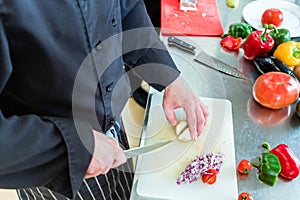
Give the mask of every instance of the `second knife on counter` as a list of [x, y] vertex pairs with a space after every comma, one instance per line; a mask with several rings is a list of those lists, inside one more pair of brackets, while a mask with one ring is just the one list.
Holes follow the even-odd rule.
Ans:
[[249, 78], [243, 73], [234, 67], [233, 67], [226, 63], [211, 56], [205, 52], [199, 50], [198, 54], [196, 55], [196, 50], [197, 51], [196, 47], [178, 38], [173, 36], [169, 36], [168, 39], [168, 45], [177, 47], [190, 53], [196, 56], [194, 58], [195, 61], [200, 63], [215, 70], [217, 70], [228, 75], [238, 78], [243, 79], [249, 80]]

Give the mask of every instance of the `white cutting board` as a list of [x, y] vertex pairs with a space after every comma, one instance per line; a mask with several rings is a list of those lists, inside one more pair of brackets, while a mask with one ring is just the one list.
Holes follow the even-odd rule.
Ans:
[[[210, 114], [208, 122], [201, 135], [196, 142], [181, 142], [177, 140], [167, 146], [148, 154], [141, 156], [138, 161], [137, 168], [137, 172], [139, 176], [137, 184], [137, 193], [141, 196], [162, 199], [182, 200], [186, 199], [201, 200], [205, 200], [210, 199], [215, 200], [219, 199], [226, 200], [236, 199], [238, 194], [236, 172], [233, 127], [231, 102], [225, 99], [203, 98], [199, 98], [208, 106]], [[179, 185], [176, 184], [177, 179], [188, 163], [199, 155], [204, 142], [211, 135], [217, 133], [217, 142], [210, 142], [212, 147], [211, 151], [216, 153], [221, 152], [225, 154], [225, 160], [217, 177], [216, 183], [212, 185], [202, 183], [201, 178], [197, 181], [190, 184], [183, 183]], [[157, 104], [152, 104], [149, 113], [149, 118], [145, 140], [145, 144], [176, 137], [173, 127], [166, 121], [161, 105], [161, 99], [154, 99], [162, 97], [153, 95], [153, 103], [156, 102]], [[180, 109], [176, 114], [179, 119], [185, 119], [184, 113]]]

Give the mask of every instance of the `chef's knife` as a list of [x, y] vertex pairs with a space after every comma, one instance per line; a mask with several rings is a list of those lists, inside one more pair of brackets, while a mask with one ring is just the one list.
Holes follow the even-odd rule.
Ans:
[[165, 141], [161, 141], [150, 144], [140, 147], [132, 148], [124, 151], [126, 158], [130, 158], [144, 154], [149, 153], [153, 151], [163, 147], [172, 142], [174, 141], [172, 140], [167, 140]]
[[[219, 71], [223, 73], [227, 74], [231, 76], [243, 79], [250, 79], [244, 75], [244, 74], [234, 67], [231, 66], [211, 56], [203, 51], [200, 51], [196, 56], [194, 59], [195, 61], [200, 63], [206, 66]], [[175, 46], [186, 51], [195, 55], [196, 53], [196, 47], [180, 39], [173, 36], [169, 36], [171, 37], [168, 37], [168, 45]]]

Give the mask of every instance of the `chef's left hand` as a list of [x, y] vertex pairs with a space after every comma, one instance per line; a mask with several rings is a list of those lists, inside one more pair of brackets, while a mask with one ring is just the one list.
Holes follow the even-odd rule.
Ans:
[[177, 124], [176, 114], [175, 116], [174, 110], [178, 108], [183, 108], [186, 114], [186, 119], [188, 123], [190, 134], [195, 141], [201, 133], [203, 128], [206, 124], [208, 116], [208, 110], [206, 106], [194, 93], [188, 85], [183, 79], [180, 75], [176, 80], [166, 87], [163, 100], [163, 106], [166, 117], [170, 124], [174, 126]]

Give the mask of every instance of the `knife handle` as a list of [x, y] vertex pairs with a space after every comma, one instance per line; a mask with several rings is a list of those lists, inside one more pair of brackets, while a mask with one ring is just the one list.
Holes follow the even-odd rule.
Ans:
[[180, 39], [173, 36], [169, 36], [168, 39], [168, 45], [172, 45], [182, 49], [188, 52], [193, 54], [194, 56], [196, 53], [196, 47]]

